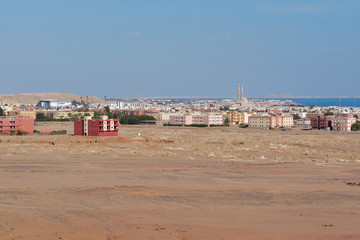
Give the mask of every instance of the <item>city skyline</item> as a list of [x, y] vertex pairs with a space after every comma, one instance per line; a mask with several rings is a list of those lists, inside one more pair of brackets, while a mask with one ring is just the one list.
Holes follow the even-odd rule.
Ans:
[[270, 4], [263, 1], [238, 1], [234, 0], [218, 1], [186, 1], [176, 2], [158, 1], [151, 3], [144, 1], [81, 1], [74, 2], [33, 0], [0, 3], [0, 20], [3, 24], [0, 28], [0, 78], [3, 84], [0, 90], [0, 95], [36, 92], [51, 92], [70, 93], [82, 95], [135, 97], [178, 96], [220, 96], [229, 97], [236, 96], [235, 84], [243, 82], [246, 89], [245, 96], [261, 96], [287, 94], [298, 96], [358, 96], [360, 69], [358, 65], [360, 53], [358, 42], [360, 35], [358, 10], [360, 10], [360, 2], [353, 0], [345, 1], [275, 1]]

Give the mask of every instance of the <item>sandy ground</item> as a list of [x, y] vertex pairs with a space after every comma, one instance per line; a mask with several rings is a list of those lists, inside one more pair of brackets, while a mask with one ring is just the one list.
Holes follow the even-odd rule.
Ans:
[[[0, 239], [95, 239], [106, 240], [129, 239], [334, 239], [360, 239], [360, 133], [303, 132], [297, 130], [285, 131], [270, 131], [235, 128], [205, 128], [130, 126], [122, 126], [118, 137], [108, 138], [63, 136], [0, 136]], [[49, 127], [58, 130], [67, 129], [70, 134], [73, 126], [69, 123], [42, 123], [36, 128]]]

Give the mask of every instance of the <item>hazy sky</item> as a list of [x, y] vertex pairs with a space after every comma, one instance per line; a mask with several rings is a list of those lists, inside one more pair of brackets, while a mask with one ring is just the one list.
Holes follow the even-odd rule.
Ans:
[[29, 92], [60, 92], [111, 97], [148, 96], [235, 96], [237, 82], [243, 82], [245, 86], [245, 95], [256, 96], [287, 93], [297, 95], [360, 95], [360, 0], [262, 0], [64, 0], [0, 0], [0, 94], [9, 94]]

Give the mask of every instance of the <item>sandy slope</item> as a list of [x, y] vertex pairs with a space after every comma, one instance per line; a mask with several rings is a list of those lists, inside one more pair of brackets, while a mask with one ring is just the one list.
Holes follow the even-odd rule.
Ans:
[[81, 96], [73, 94], [61, 93], [24, 93], [22, 94], [4, 95], [0, 95], [0, 102], [2, 102], [2, 104], [37, 104], [40, 100], [53, 99], [68, 100], [72, 101], [75, 100], [79, 102], [82, 100], [86, 102], [87, 101], [90, 103], [101, 103], [106, 102], [102, 99], [98, 98], [94, 96]]
[[[48, 136], [0, 137], [0, 239], [190, 239], [360, 239], [358, 224], [360, 213], [359, 197], [360, 189], [360, 168], [359, 134], [290, 131], [286, 132], [227, 128], [202, 129], [163, 127], [122, 127], [118, 137], [109, 138], [58, 136]], [[64, 128], [72, 128], [68, 123], [62, 123]]]

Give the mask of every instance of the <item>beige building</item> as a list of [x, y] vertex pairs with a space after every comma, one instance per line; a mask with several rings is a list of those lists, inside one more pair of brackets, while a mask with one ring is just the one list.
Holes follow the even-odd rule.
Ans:
[[78, 119], [83, 118], [85, 115], [86, 114], [92, 117], [94, 117], [94, 112], [56, 112], [54, 113], [53, 114], [53, 118], [56, 119], [72, 119], [70, 118]]
[[240, 112], [228, 112], [227, 115], [230, 121], [230, 124], [234, 125], [239, 124], [248, 124], [249, 122], [248, 120], [250, 116], [256, 115], [254, 114], [256, 113]]
[[294, 121], [293, 116], [281, 116], [281, 123], [280, 125], [281, 127], [290, 128], [294, 126]]
[[274, 126], [275, 125], [272, 120], [271, 116], [251, 116], [253, 117], [249, 117], [249, 127], [262, 128], [269, 128]]
[[20, 110], [16, 110], [14, 111], [8, 111], [7, 114], [9, 116], [20, 116], [29, 117], [33, 119], [36, 119], [36, 111], [26, 111]]
[[282, 127], [286, 128], [290, 128], [294, 125], [293, 116], [285, 116], [277, 115], [275, 116], [253, 116], [249, 117], [249, 127], [268, 128]]

